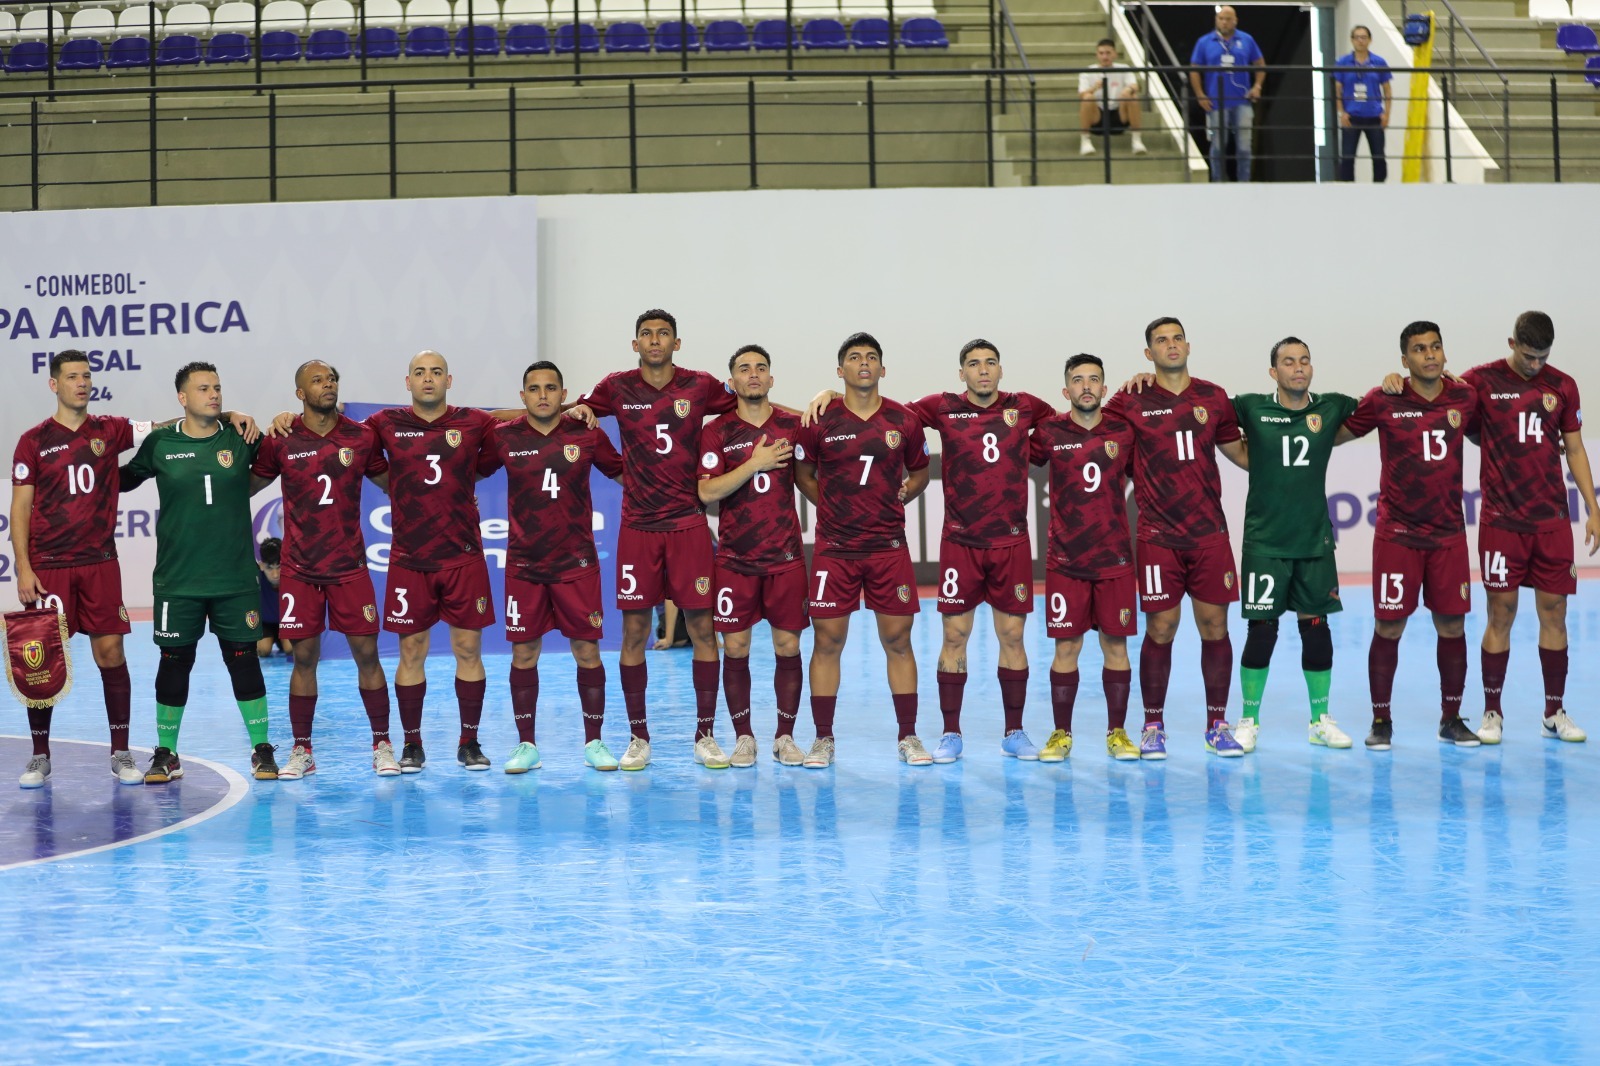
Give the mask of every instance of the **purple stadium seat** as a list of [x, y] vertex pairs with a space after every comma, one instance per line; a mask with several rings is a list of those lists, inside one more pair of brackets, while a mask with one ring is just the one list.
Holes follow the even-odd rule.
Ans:
[[364, 52], [369, 59], [397, 58], [402, 54], [398, 31], [391, 27], [369, 27], [365, 32], [365, 36], [354, 43], [353, 54], [359, 58]]
[[471, 27], [463, 26], [457, 31], [454, 44], [454, 53], [459, 56], [467, 55], [469, 47], [469, 30], [474, 31], [471, 43], [472, 50], [478, 55], [499, 55], [500, 45], [498, 30], [493, 25], [475, 25]]
[[65, 41], [60, 51], [57, 62], [58, 68], [64, 70], [98, 70], [103, 64], [103, 51], [100, 42], [96, 40], [81, 39]]
[[554, 48], [555, 53], [569, 54], [575, 51], [586, 53], [598, 52], [600, 48], [599, 31], [591, 24], [568, 24], [557, 27]]
[[22, 73], [43, 71], [47, 68], [49, 54], [47, 44], [42, 41], [27, 41], [16, 44], [5, 58], [4, 66], [7, 73]]
[[791, 31], [790, 25], [783, 19], [771, 19], [757, 22], [754, 27], [752, 36], [755, 49], [759, 51], [784, 51], [788, 46], [788, 36]]
[[447, 57], [450, 53], [450, 41], [447, 29], [441, 26], [417, 26], [410, 29], [406, 36], [405, 47], [405, 55], [409, 57]]
[[835, 19], [821, 18], [809, 20], [802, 28], [801, 43], [806, 50], [839, 50], [848, 48], [849, 40], [843, 24]]
[[227, 64], [241, 62], [247, 62], [252, 58], [250, 40], [245, 34], [229, 32], [218, 34], [212, 38], [208, 44], [205, 60], [207, 65]]
[[949, 48], [949, 42], [943, 26], [937, 18], [919, 17], [906, 20], [902, 28], [901, 37], [902, 46], [910, 48]]
[[1569, 54], [1600, 54], [1600, 41], [1594, 29], [1584, 24], [1563, 24], [1558, 27], [1556, 41], [1557, 47]]
[[313, 31], [306, 43], [305, 58], [309, 61], [327, 61], [346, 60], [352, 57], [349, 34], [345, 30], [333, 29], [319, 29]]
[[551, 44], [547, 28], [541, 25], [515, 25], [508, 30], [506, 42], [506, 54], [511, 55], [539, 55], [550, 54]]
[[650, 36], [645, 26], [640, 22], [625, 21], [611, 24], [606, 30], [604, 36], [605, 50], [610, 53], [649, 52], [651, 45]]
[[891, 30], [888, 20], [884, 18], [869, 17], [858, 19], [851, 25], [851, 36], [853, 45], [858, 49], [868, 49], [885, 48], [889, 47]]
[[684, 50], [686, 37], [687, 50], [692, 52], [699, 51], [700, 45], [698, 33], [694, 25], [674, 20], [658, 23], [655, 35], [655, 50], [659, 53], [677, 53]]
[[264, 32], [261, 36], [261, 58], [268, 62], [295, 62], [301, 58], [301, 44], [300, 37], [294, 31], [280, 30]]
[[202, 58], [200, 44], [198, 37], [186, 34], [176, 34], [164, 38], [160, 41], [156, 56], [156, 66], [179, 66], [200, 64]]
[[705, 44], [707, 52], [748, 51], [751, 46], [748, 32], [742, 23], [729, 20], [718, 20], [708, 24], [705, 31]]
[[150, 41], [142, 37], [117, 38], [111, 42], [106, 64], [109, 69], [120, 69], [149, 66], [151, 59]]

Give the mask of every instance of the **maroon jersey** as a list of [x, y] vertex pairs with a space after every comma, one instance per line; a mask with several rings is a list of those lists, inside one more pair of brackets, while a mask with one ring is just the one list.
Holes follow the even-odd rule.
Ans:
[[1572, 377], [1548, 364], [1531, 379], [1523, 379], [1504, 359], [1468, 370], [1463, 379], [1477, 391], [1481, 424], [1480, 484], [1483, 495], [1483, 523], [1507, 531], [1528, 533], [1554, 522], [1568, 522], [1571, 518], [1559, 439], [1564, 433], [1581, 431], [1582, 419], [1578, 387]]
[[637, 368], [608, 375], [580, 400], [598, 416], [613, 415], [617, 419], [625, 461], [622, 524], [651, 532], [693, 528], [705, 520], [697, 492], [696, 464], [699, 454], [698, 440], [704, 417], [734, 410], [736, 398], [723, 382], [708, 373], [677, 367], [671, 381], [661, 390], [649, 385]]
[[1046, 561], [1048, 570], [1079, 579], [1097, 580], [1132, 572], [1134, 563], [1126, 509], [1126, 477], [1134, 452], [1134, 432], [1126, 422], [1104, 417], [1090, 430], [1082, 427], [1067, 413], [1039, 422], [1030, 440], [1029, 458], [1034, 465], [1047, 465], [1050, 479], [1050, 524]]
[[1464, 446], [1467, 435], [1478, 431], [1478, 402], [1471, 387], [1446, 380], [1440, 394], [1431, 402], [1417, 393], [1407, 377], [1403, 392], [1394, 396], [1374, 388], [1362, 400], [1343, 427], [1359, 438], [1377, 429], [1382, 463], [1376, 535], [1410, 547], [1429, 549], [1447, 544], [1464, 532], [1463, 505]]
[[1137, 540], [1180, 550], [1195, 548], [1204, 540], [1227, 532], [1215, 446], [1236, 441], [1242, 436], [1233, 404], [1222, 387], [1195, 377], [1180, 395], [1154, 384], [1139, 392], [1118, 392], [1104, 407], [1104, 415], [1126, 421], [1136, 435], [1133, 474], [1138, 515]]
[[[120, 416], [90, 415], [78, 430], [70, 430], [52, 417], [21, 434], [14, 453], [13, 486], [34, 486], [28, 546], [31, 565], [36, 571], [96, 563], [117, 558], [115, 535], [119, 494], [118, 456], [135, 445], [135, 424]], [[149, 423], [140, 423], [141, 430], [148, 433]]]
[[[803, 563], [800, 528], [795, 506], [793, 462], [779, 469], [759, 473], [719, 502], [717, 564], [736, 573], [755, 575], [782, 570], [791, 565]], [[732, 411], [705, 426], [700, 439], [700, 479], [712, 479], [744, 464], [763, 435], [771, 444], [779, 441], [798, 442], [802, 431], [799, 417], [774, 409], [764, 426], [754, 426]]]
[[528, 580], [543, 583], [559, 582], [585, 572], [595, 572], [598, 560], [593, 534], [593, 510], [589, 481], [591, 466], [615, 481], [622, 473], [623, 461], [604, 431], [564, 417], [548, 435], [523, 418], [497, 426], [490, 434], [477, 461], [477, 472], [485, 476], [505, 467], [511, 526], [506, 564]]
[[282, 477], [284, 527], [282, 562], [285, 570], [313, 583], [332, 582], [366, 569], [361, 509], [362, 478], [382, 475], [389, 467], [373, 428], [340, 415], [331, 431], [324, 438], [308, 430], [300, 418], [295, 419], [287, 437], [263, 437], [251, 473], [264, 478]]
[[843, 401], [835, 398], [819, 419], [801, 431], [795, 460], [816, 465], [818, 481], [818, 537], [832, 556], [851, 558], [898, 549], [906, 543], [905, 510], [899, 495], [906, 472], [927, 468], [929, 459], [920, 421], [908, 407], [884, 398], [878, 410], [864, 420], [848, 410]]
[[935, 394], [909, 405], [925, 426], [939, 434], [942, 441], [941, 470], [945, 507], [943, 535], [956, 543], [975, 548], [1002, 547], [1027, 542], [1028, 475], [1028, 433], [1038, 420], [1054, 416], [1054, 409], [1042, 399], [1023, 393], [999, 393], [989, 408], [973, 404], [964, 392]]
[[477, 459], [481, 444], [496, 423], [488, 413], [472, 408], [446, 407], [444, 414], [433, 422], [424, 421], [409, 407], [394, 407], [372, 413], [365, 422], [376, 431], [389, 461], [393, 535], [391, 563], [415, 571], [432, 571], [452, 568], [483, 554], [475, 489]]

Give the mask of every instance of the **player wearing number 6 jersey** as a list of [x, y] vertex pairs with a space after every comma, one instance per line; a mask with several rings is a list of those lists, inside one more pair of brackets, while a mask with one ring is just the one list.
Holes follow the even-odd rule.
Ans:
[[1133, 548], [1127, 523], [1125, 478], [1134, 453], [1134, 434], [1126, 423], [1104, 417], [1100, 408], [1106, 393], [1102, 360], [1083, 352], [1066, 361], [1064, 395], [1071, 405], [1068, 412], [1038, 423], [1030, 440], [1030, 461], [1049, 467], [1051, 512], [1046, 561], [1046, 632], [1056, 643], [1050, 678], [1054, 729], [1039, 757], [1043, 761], [1063, 761], [1072, 750], [1072, 717], [1079, 684], [1078, 659], [1087, 630], [1097, 630], [1104, 659], [1101, 679], [1108, 707], [1107, 751], [1115, 760], [1139, 760], [1140, 752], [1127, 735], [1125, 727], [1131, 677], [1126, 641], [1137, 632]]
[[593, 537], [593, 511], [589, 483], [591, 466], [614, 480], [622, 475], [622, 460], [604, 432], [561, 416], [566, 393], [560, 369], [552, 362], [539, 360], [524, 370], [522, 393], [527, 415], [498, 427], [489, 436], [478, 459], [477, 472], [483, 477], [505, 467], [511, 526], [506, 565], [505, 590], [506, 637], [514, 645], [509, 679], [513, 713], [519, 743], [503, 767], [509, 775], [540, 767], [535, 728], [540, 684], [538, 668], [544, 634], [555, 629], [568, 638], [577, 669], [577, 686], [584, 724], [586, 764], [597, 770], [615, 770], [619, 765], [601, 739], [605, 699], [605, 672], [599, 653], [603, 616], [598, 556]]
[[1467, 669], [1464, 617], [1470, 610], [1470, 564], [1464, 525], [1462, 473], [1466, 438], [1478, 427], [1478, 403], [1470, 387], [1445, 378], [1446, 359], [1440, 328], [1431, 321], [1409, 323], [1400, 334], [1401, 363], [1410, 376], [1402, 380], [1396, 375], [1366, 395], [1340, 432], [1340, 441], [1378, 431], [1382, 466], [1372, 569], [1375, 628], [1369, 651], [1369, 680], [1374, 720], [1365, 744], [1371, 750], [1390, 751], [1393, 729], [1391, 700], [1401, 634], [1420, 600], [1430, 609], [1436, 633], [1441, 695], [1440, 741], [1466, 747], [1478, 746], [1478, 738], [1459, 716]]
[[[765, 618], [769, 625], [775, 657], [774, 689], [778, 709], [773, 755], [783, 765], [801, 765], [804, 756], [792, 738], [802, 687], [799, 639], [807, 624], [807, 575], [794, 499], [793, 458], [802, 458], [795, 448], [802, 428], [798, 416], [774, 408], [768, 398], [773, 383], [768, 352], [759, 345], [745, 345], [730, 358], [730, 380], [739, 401], [738, 409], [709, 423], [702, 432], [699, 495], [703, 503], [719, 503], [719, 541], [715, 564], [715, 629], [724, 637], [723, 686], [737, 738], [729, 763], [736, 767], [754, 766], [757, 748], [750, 724], [750, 635], [755, 623]], [[707, 736], [697, 743], [716, 744]]]

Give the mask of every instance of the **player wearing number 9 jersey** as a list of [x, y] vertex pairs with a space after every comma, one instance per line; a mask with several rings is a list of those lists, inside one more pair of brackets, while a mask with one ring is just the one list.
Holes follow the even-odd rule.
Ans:
[[1056, 641], [1050, 677], [1054, 729], [1040, 755], [1041, 761], [1062, 761], [1072, 750], [1073, 711], [1079, 684], [1078, 659], [1087, 630], [1098, 630], [1103, 657], [1102, 681], [1108, 708], [1107, 753], [1117, 760], [1139, 760], [1140, 752], [1125, 732], [1131, 679], [1126, 639], [1137, 632], [1133, 548], [1127, 522], [1126, 477], [1134, 453], [1135, 435], [1125, 422], [1105, 417], [1100, 409], [1106, 393], [1103, 363], [1097, 356], [1081, 352], [1066, 361], [1064, 395], [1071, 405], [1069, 411], [1038, 423], [1030, 440], [1030, 462], [1049, 467], [1050, 520], [1046, 558], [1046, 633]]

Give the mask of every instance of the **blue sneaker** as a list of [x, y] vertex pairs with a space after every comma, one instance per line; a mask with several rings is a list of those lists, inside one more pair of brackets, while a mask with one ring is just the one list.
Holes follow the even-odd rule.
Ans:
[[598, 771], [616, 771], [619, 765], [617, 760], [601, 740], [597, 739], [586, 743], [584, 750], [585, 763], [590, 767]]
[[541, 767], [542, 763], [541, 757], [535, 745], [529, 742], [520, 742], [504, 764], [504, 773], [509, 774], [520, 774]]
[[933, 763], [938, 764], [952, 764], [962, 757], [963, 750], [963, 739], [960, 733], [946, 732], [942, 736], [933, 753]]
[[1162, 761], [1167, 758], [1164, 730], [1159, 726], [1151, 724], [1146, 726], [1142, 733], [1139, 746], [1140, 760]]
[[1218, 721], [1205, 733], [1205, 745], [1207, 751], [1221, 757], [1242, 757], [1244, 753], [1242, 745], [1233, 737], [1231, 729], [1226, 721]]
[[1004, 738], [1002, 744], [1002, 753], [1006, 756], [1025, 761], [1039, 761], [1039, 750], [1033, 744], [1025, 732], [1020, 729], [1009, 732]]

